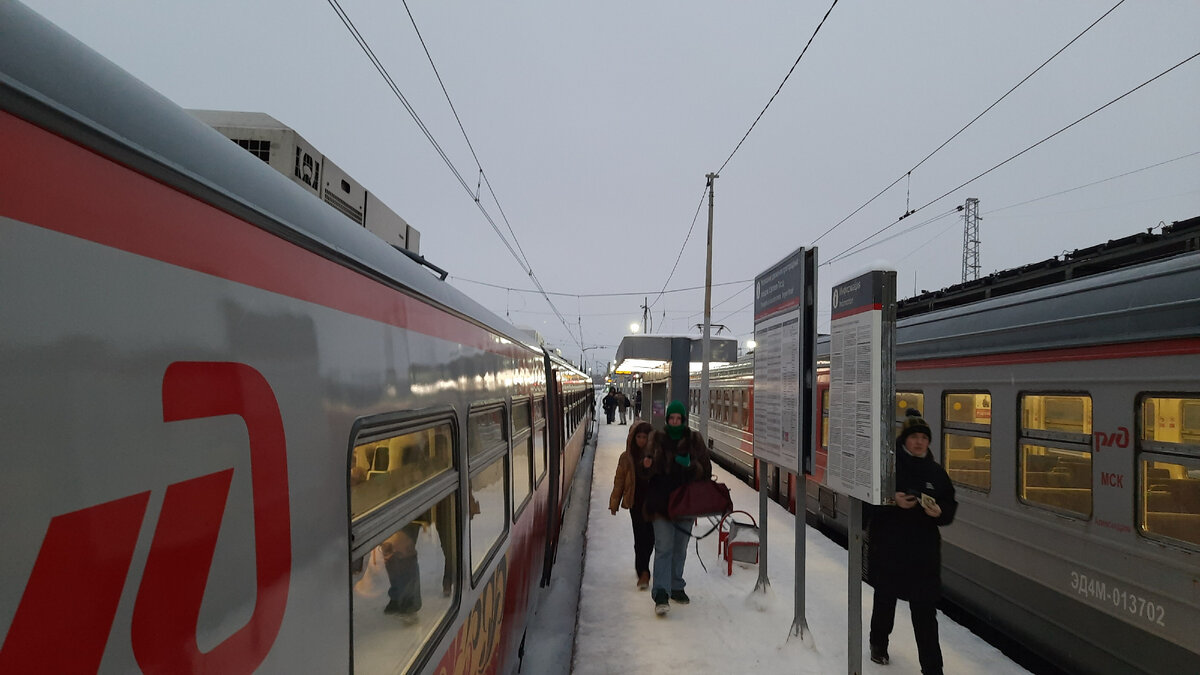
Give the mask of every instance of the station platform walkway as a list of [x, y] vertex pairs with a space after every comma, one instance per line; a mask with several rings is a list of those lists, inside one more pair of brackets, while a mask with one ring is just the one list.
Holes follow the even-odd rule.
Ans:
[[[717, 552], [717, 533], [689, 546], [685, 574], [690, 605], [673, 604], [668, 616], [656, 616], [649, 591], [637, 590], [633, 559], [633, 538], [628, 510], [611, 516], [608, 505], [618, 458], [623, 451], [629, 426], [600, 423], [595, 447], [589, 502], [580, 500], [573, 508], [588, 504], [587, 521], [583, 531], [582, 568], [570, 671], [579, 674], [629, 674], [655, 672], [706, 673], [736, 673], [741, 672], [834, 674], [847, 672], [847, 552], [815, 529], [807, 528], [806, 616], [809, 632], [804, 640], [789, 637], [793, 613], [795, 517], [773, 501], [769, 503], [769, 591], [754, 592], [759, 569], [755, 565], [735, 563], [730, 576]], [[946, 673], [1023, 673], [1028, 672], [971, 632], [939, 612], [938, 621]], [[874, 675], [920, 673], [907, 604], [899, 602], [890, 648], [891, 664], [884, 666], [869, 661], [865, 640], [871, 610], [872, 588], [862, 585], [863, 648], [862, 672]], [[730, 486], [735, 507], [758, 516], [758, 494], [753, 489], [715, 465], [718, 479]], [[702, 535], [711, 526], [702, 518], [693, 531]]]

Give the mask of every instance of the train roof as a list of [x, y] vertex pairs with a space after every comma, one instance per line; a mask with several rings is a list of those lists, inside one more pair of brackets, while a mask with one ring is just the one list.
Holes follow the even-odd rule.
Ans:
[[403, 291], [423, 297], [468, 320], [533, 349], [517, 329], [452, 286], [434, 277], [427, 269], [340, 214], [148, 86], [19, 2], [0, 4], [0, 107], [262, 228], [293, 243]]

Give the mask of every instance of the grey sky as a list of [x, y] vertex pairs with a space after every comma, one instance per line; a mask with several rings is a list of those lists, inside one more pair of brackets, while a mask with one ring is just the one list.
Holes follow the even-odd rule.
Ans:
[[[544, 288], [569, 293], [654, 292], [663, 287], [700, 202], [706, 173], [718, 169], [775, 90], [829, 6], [829, 0], [732, 2], [410, 2], [411, 8], [492, 185]], [[714, 283], [746, 280], [829, 228], [906, 171], [1112, 6], [1113, 1], [843, 1], [838, 4], [784, 89], [716, 183]], [[466, 279], [529, 290], [530, 282], [324, 0], [209, 0], [205, 2], [29, 0], [30, 6], [183, 107], [263, 111], [293, 127], [422, 232], [422, 253], [452, 274], [451, 282], [516, 325], [534, 327], [576, 361], [580, 348], [539, 295], [482, 287]], [[981, 200], [982, 272], [1012, 267], [1200, 213], [1200, 155], [1025, 206], [1004, 207], [1200, 151], [1200, 57], [987, 176], [908, 218], [887, 235], [923, 222], [975, 196]], [[1129, 0], [917, 171], [818, 243], [822, 262], [892, 222], [908, 208], [920, 206], [1199, 51], [1200, 4], [1190, 0]], [[400, 1], [342, 0], [342, 5], [472, 188], [478, 172]], [[897, 269], [901, 297], [960, 281], [962, 219], [948, 217], [819, 270], [823, 302], [830, 286], [879, 259]], [[583, 339], [590, 361], [608, 362], [631, 321], [641, 321], [641, 295], [611, 298], [553, 297], [574, 331], [582, 314]], [[664, 295], [653, 307], [656, 332], [686, 333], [702, 319], [703, 291]], [[748, 284], [713, 289], [714, 314], [742, 341], [752, 335]], [[706, 210], [702, 210], [669, 289], [703, 285]], [[483, 202], [507, 234], [495, 203]]]

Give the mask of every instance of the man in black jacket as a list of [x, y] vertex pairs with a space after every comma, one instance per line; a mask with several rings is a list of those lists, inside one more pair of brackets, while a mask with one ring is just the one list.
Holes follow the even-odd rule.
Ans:
[[940, 597], [940, 527], [952, 523], [957, 507], [954, 488], [946, 472], [930, 453], [931, 429], [917, 410], [909, 410], [897, 443], [896, 461], [895, 504], [872, 509], [869, 531], [869, 580], [875, 591], [869, 638], [872, 662], [882, 664], [889, 663], [888, 639], [893, 626], [897, 599], [908, 600], [923, 675], [942, 675], [942, 657], [937, 632], [936, 605]]

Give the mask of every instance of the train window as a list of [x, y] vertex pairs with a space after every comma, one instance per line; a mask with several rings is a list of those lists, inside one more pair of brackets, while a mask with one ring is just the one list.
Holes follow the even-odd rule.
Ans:
[[382, 540], [355, 555], [351, 563], [353, 668], [357, 672], [409, 672], [435, 643], [434, 639], [440, 627], [451, 614], [457, 599], [458, 562], [455, 506], [458, 493], [454, 490], [428, 509], [404, 523], [391, 526], [380, 535]]
[[532, 471], [533, 453], [533, 443], [529, 415], [529, 405], [528, 401], [513, 402], [513, 422], [514, 426], [513, 441], [512, 474], [512, 501], [514, 509], [514, 517], [521, 508], [532, 491], [533, 477]]
[[1026, 435], [1042, 438], [1077, 440], [1092, 433], [1092, 411], [1090, 395], [1022, 395], [1022, 427]]
[[829, 427], [830, 405], [830, 396], [829, 389], [825, 388], [821, 394], [821, 422], [822, 426], [821, 437], [821, 447], [827, 450], [829, 443]]
[[942, 457], [948, 475], [956, 484], [986, 492], [990, 491], [991, 465], [990, 447], [991, 403], [990, 394], [983, 392], [964, 392], [960, 393], [945, 393], [943, 399], [943, 434]]
[[1200, 398], [1165, 397], [1157, 396], [1142, 398], [1141, 423], [1141, 437], [1145, 446], [1150, 446], [1170, 452], [1184, 452], [1188, 454], [1200, 454]]
[[514, 437], [522, 431], [530, 429], [531, 424], [530, 415], [530, 405], [528, 400], [514, 400], [512, 404], [512, 411], [513, 433]]
[[532, 438], [534, 443], [533, 454], [535, 482], [540, 482], [545, 475], [547, 466], [546, 442], [547, 438], [547, 433], [545, 422], [539, 422], [532, 435]]
[[487, 410], [471, 413], [468, 425], [468, 454], [470, 460], [499, 447], [506, 447], [508, 438], [503, 406], [498, 406]]
[[1091, 453], [1092, 405], [1090, 395], [1056, 395], [1023, 394], [1021, 398], [1020, 481], [1020, 499], [1026, 503], [1087, 518], [1092, 513], [1092, 464]]
[[1200, 547], [1200, 461], [1188, 458], [1142, 455], [1139, 464], [1140, 503], [1139, 508], [1139, 525], [1142, 533], [1158, 538], [1164, 538], [1187, 544], [1193, 547]]
[[389, 414], [367, 419], [356, 425], [348, 463], [351, 514], [349, 583], [351, 592], [352, 629], [351, 644], [353, 665], [360, 672], [399, 672], [418, 668], [430, 652], [458, 602], [460, 570], [458, 499], [459, 476], [454, 470], [456, 437], [452, 410], [431, 414]]
[[469, 532], [472, 574], [478, 576], [507, 531], [506, 479], [507, 471], [507, 455], [502, 455], [480, 470], [472, 470], [469, 482]]
[[895, 425], [895, 434], [898, 439], [902, 424], [908, 410], [913, 409], [920, 411], [924, 414], [924, 394], [920, 392], [898, 392], [896, 394]]
[[1138, 484], [1139, 502], [1138, 521], [1140, 533], [1155, 539], [1163, 539], [1193, 548], [1200, 547], [1200, 438], [1200, 399], [1194, 395], [1189, 397], [1156, 395], [1141, 397], [1138, 467]]
[[453, 466], [450, 425], [442, 425], [404, 434], [361, 443], [354, 446], [351, 458], [350, 475], [351, 489], [350, 500], [352, 520], [417, 487]]

